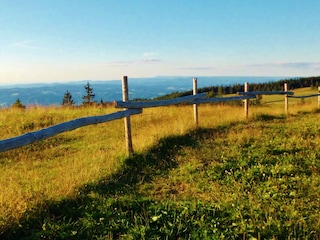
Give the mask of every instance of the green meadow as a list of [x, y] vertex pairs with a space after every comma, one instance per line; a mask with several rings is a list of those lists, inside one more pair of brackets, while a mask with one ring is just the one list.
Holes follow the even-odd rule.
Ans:
[[[284, 112], [284, 96], [263, 96], [259, 104], [249, 106], [249, 121], [245, 120], [243, 106], [220, 104], [209, 104], [199, 105], [199, 128], [194, 127], [192, 106], [175, 106], [144, 109], [143, 114], [131, 116], [134, 155], [128, 157], [125, 148], [124, 123], [122, 119], [81, 128], [20, 148], [0, 153], [0, 239], [320, 239], [320, 138], [319, 111], [316, 98], [304, 99], [289, 99], [289, 113]], [[0, 122], [1, 138], [6, 139], [80, 117], [108, 114], [119, 110], [112, 107], [65, 108], [36, 106], [25, 110], [15, 109], [1, 109]], [[312, 94], [309, 88], [296, 90], [296, 95]]]

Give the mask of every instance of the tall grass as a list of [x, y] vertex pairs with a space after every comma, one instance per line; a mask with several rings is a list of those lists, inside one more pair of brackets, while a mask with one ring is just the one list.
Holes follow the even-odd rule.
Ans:
[[[18, 222], [20, 217], [28, 210], [45, 204], [49, 200], [57, 200], [78, 195], [78, 188], [93, 183], [102, 178], [111, 175], [120, 169], [126, 156], [124, 141], [124, 133], [123, 120], [118, 120], [107, 123], [85, 127], [58, 135], [49, 139], [6, 152], [0, 153], [0, 232], [13, 223]], [[165, 136], [176, 135], [183, 135], [194, 128], [192, 106], [172, 106], [147, 109], [142, 114], [131, 117], [134, 149], [138, 154], [146, 151]], [[66, 121], [81, 117], [106, 114], [116, 111], [116, 109], [95, 107], [85, 108], [74, 108], [44, 107], [38, 106], [26, 110], [10, 109], [2, 109], [0, 117], [0, 129], [3, 139], [15, 136]], [[207, 104], [199, 106], [199, 125], [203, 128], [211, 128], [232, 123], [244, 121], [244, 112], [242, 107], [223, 105], [216, 105]], [[285, 106], [273, 105], [271, 106], [257, 106], [250, 108], [250, 118], [252, 119], [262, 114], [271, 115], [283, 115]], [[290, 114], [295, 114], [300, 111], [309, 111], [314, 108], [314, 103], [302, 105], [298, 104], [290, 106]], [[194, 167], [191, 162], [190, 168]]]
[[[76, 188], [97, 178], [112, 173], [119, 165], [119, 159], [122, 159], [125, 153], [123, 147], [122, 121], [115, 121], [108, 124], [103, 124], [87, 127], [64, 133], [40, 142], [13, 150], [5, 152], [0, 154], [0, 184], [2, 190], [0, 196], [0, 207], [1, 225], [17, 219], [27, 209], [37, 204], [41, 204], [48, 199], [57, 199], [74, 194]], [[3, 138], [6, 138], [45, 127], [76, 118], [87, 116], [99, 115], [108, 113], [115, 110], [96, 108], [86, 108], [70, 109], [50, 107], [46, 108], [42, 107], [38, 107], [24, 111], [13, 109], [3, 110], [1, 116], [1, 131], [4, 132]]]

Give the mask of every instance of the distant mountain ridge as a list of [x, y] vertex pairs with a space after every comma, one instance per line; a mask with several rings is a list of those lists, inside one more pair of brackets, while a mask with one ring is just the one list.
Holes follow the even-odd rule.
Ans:
[[[64, 94], [68, 91], [70, 92], [77, 106], [82, 103], [82, 96], [85, 94], [84, 89], [85, 84], [89, 82], [95, 95], [94, 100], [98, 102], [102, 101], [107, 102], [122, 99], [122, 93], [121, 80], [102, 81], [81, 80], [81, 81], [62, 83], [17, 84], [9, 86], [0, 86], [0, 107], [8, 107], [12, 104], [19, 98], [24, 105], [61, 105]], [[158, 76], [160, 77], [148, 78], [132, 78], [128, 80], [129, 88], [129, 99], [142, 98], [148, 99], [175, 92], [186, 91], [192, 89], [192, 77], [174, 77]], [[213, 86], [225, 86], [235, 84], [244, 84], [245, 82], [254, 83], [274, 82], [275, 81], [284, 79], [287, 77], [238, 77], [215, 76], [211, 77], [198, 77], [198, 88]]]

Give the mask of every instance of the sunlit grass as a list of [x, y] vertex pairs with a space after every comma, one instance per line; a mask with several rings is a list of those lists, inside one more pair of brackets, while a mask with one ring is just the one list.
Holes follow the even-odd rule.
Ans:
[[[50, 199], [57, 199], [74, 194], [76, 188], [88, 182], [93, 181], [101, 176], [111, 174], [119, 165], [119, 161], [125, 154], [123, 147], [123, 125], [121, 120], [108, 123], [86, 127], [69, 132], [64, 133], [48, 139], [17, 149], [0, 153], [0, 184], [2, 190], [0, 196], [0, 207], [1, 225], [17, 219], [26, 209]], [[10, 129], [2, 136], [6, 138], [24, 133], [76, 118], [104, 114], [114, 110], [95, 108], [70, 109], [38, 107], [24, 111], [11, 110], [4, 110], [1, 116], [1, 126], [3, 133], [6, 129]]]
[[[273, 106], [273, 105], [277, 104], [278, 105], [284, 105], [284, 101], [285, 97], [284, 95], [263, 95], [262, 98], [261, 103]], [[290, 98], [289, 96], [289, 107], [291, 103], [292, 104], [303, 104], [308, 103], [312, 105], [317, 106], [317, 97], [306, 98], [302, 100], [301, 98]], [[305, 87], [307, 88], [301, 88], [293, 90], [294, 94], [293, 96], [306, 96], [316, 94], [318, 93], [317, 89], [313, 89], [309, 87]]]
[[[76, 195], [79, 187], [94, 182], [103, 177], [110, 175], [120, 168], [126, 154], [124, 139], [124, 130], [123, 119], [110, 122], [86, 127], [60, 134], [54, 137], [21, 148], [0, 153], [0, 227], [5, 226], [17, 221], [26, 210], [44, 204], [46, 200], [57, 200]], [[141, 115], [131, 116], [132, 126], [133, 145], [136, 152], [143, 152], [152, 146], [165, 136], [174, 135], [182, 135], [195, 128], [193, 117], [193, 106], [171, 106], [145, 109]], [[38, 106], [26, 110], [10, 109], [1, 109], [0, 122], [1, 139], [5, 139], [40, 129], [63, 122], [82, 117], [107, 114], [119, 110], [112, 108], [73, 108], [47, 107]], [[212, 104], [199, 105], [199, 128], [212, 128], [232, 123], [245, 121], [243, 107]], [[265, 114], [280, 116], [285, 114], [283, 105], [278, 104], [255, 106], [249, 108], [249, 121], [253, 121], [258, 116]], [[302, 111], [310, 111], [316, 108], [315, 97], [313, 100], [303, 104], [297, 103], [289, 105], [289, 114], [296, 114]], [[198, 163], [195, 156], [191, 156], [188, 168], [195, 168]], [[212, 197], [201, 193], [197, 193], [192, 190], [189, 194], [197, 194], [204, 199]], [[179, 185], [177, 189], [187, 189], [187, 186]], [[223, 192], [220, 186], [214, 190]], [[255, 131], [249, 134], [260, 134]], [[194, 184], [190, 178], [190, 183], [183, 184]], [[246, 137], [247, 131], [241, 139]]]

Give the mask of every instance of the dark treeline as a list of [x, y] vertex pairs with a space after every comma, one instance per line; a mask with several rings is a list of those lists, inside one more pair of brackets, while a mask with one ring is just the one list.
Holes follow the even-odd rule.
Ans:
[[[280, 80], [275, 82], [257, 83], [253, 83], [249, 84], [249, 91], [284, 91], [284, 83], [287, 82], [288, 84], [288, 90], [293, 90], [298, 88], [307, 87], [315, 87], [320, 86], [320, 76], [315, 77], [308, 77], [302, 78], [288, 79]], [[198, 89], [198, 93], [208, 92], [208, 97], [215, 97], [220, 95], [229, 94], [234, 94], [238, 92], [244, 92], [244, 84], [235, 84], [230, 86], [213, 86], [205, 87]], [[158, 97], [152, 100], [164, 100], [169, 99], [186, 96], [193, 94], [192, 90], [188, 91], [182, 92], [175, 92]]]

